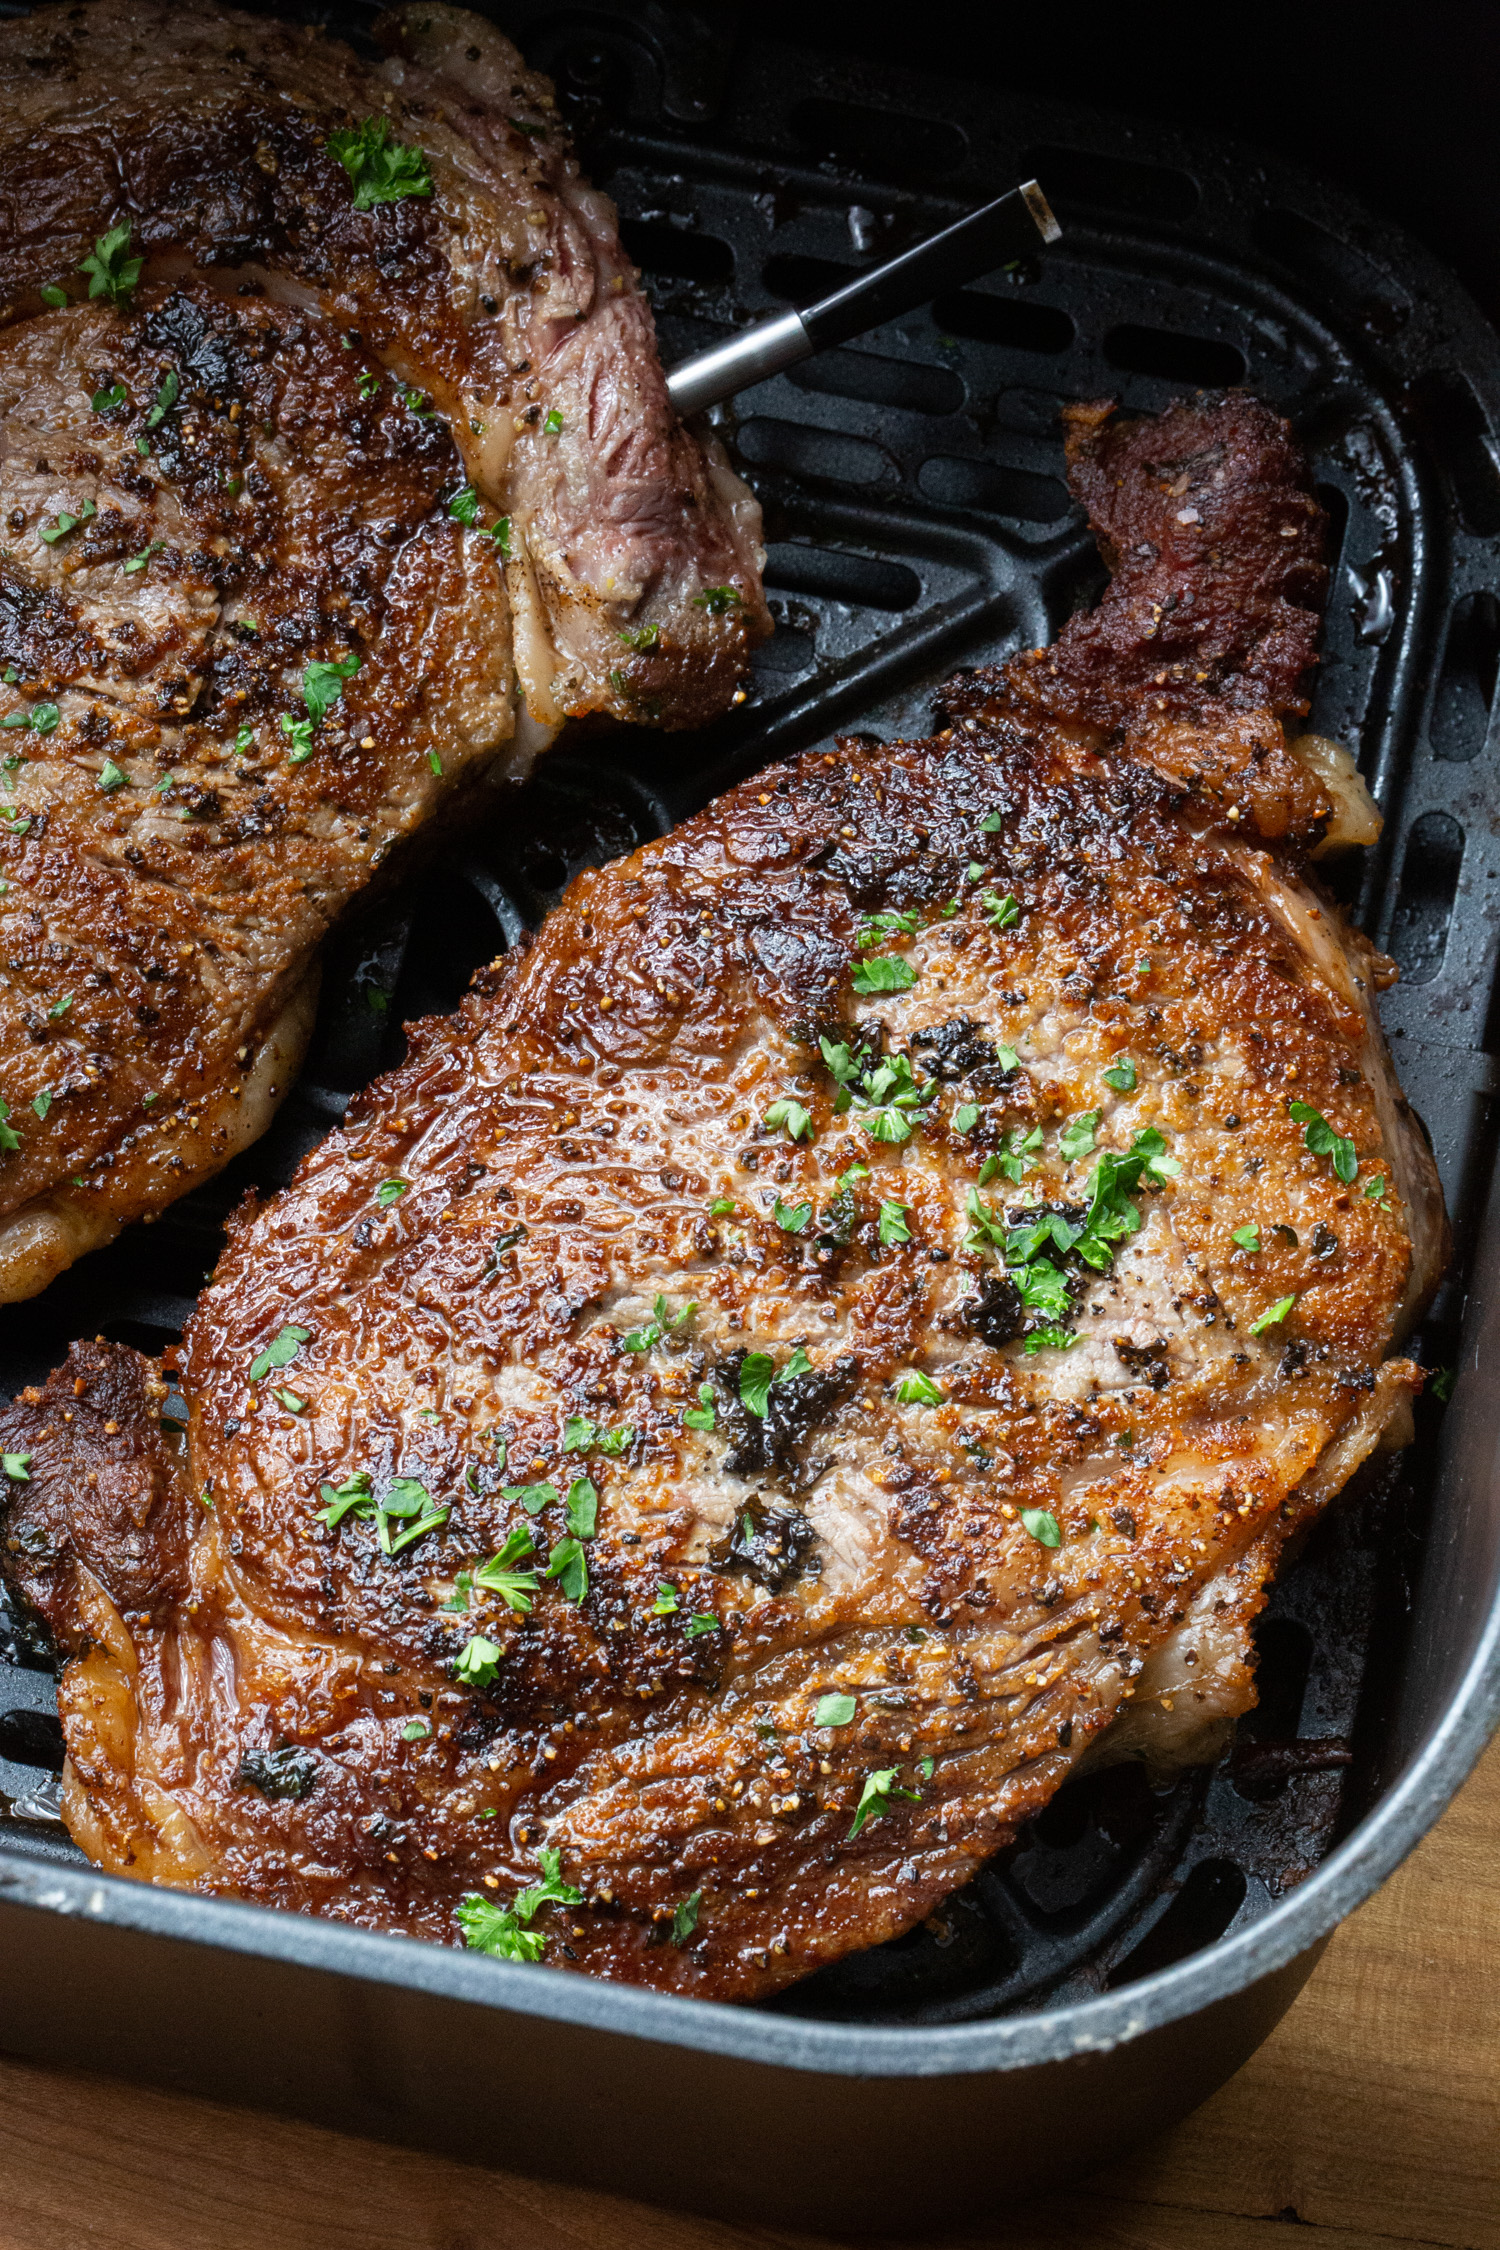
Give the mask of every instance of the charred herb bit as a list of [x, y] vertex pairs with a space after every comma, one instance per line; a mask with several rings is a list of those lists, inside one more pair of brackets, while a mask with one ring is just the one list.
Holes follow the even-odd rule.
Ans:
[[701, 1887], [689, 1894], [678, 1906], [674, 1912], [671, 1929], [671, 1943], [678, 1948], [686, 1946], [696, 1930], [703, 1891]]
[[576, 1604], [581, 1604], [586, 1596], [589, 1583], [586, 1554], [579, 1538], [571, 1537], [559, 1542], [553, 1549], [544, 1576], [557, 1579], [565, 1597]]
[[618, 631], [618, 640], [636, 652], [646, 652], [658, 646], [660, 638], [660, 625], [656, 621], [637, 628], [623, 628]]
[[726, 585], [704, 588], [691, 598], [693, 604], [711, 615], [722, 615], [730, 609], [740, 605], [741, 597], [736, 589]]
[[523, 1224], [519, 1224], [504, 1231], [496, 1240], [492, 1248], [487, 1273], [496, 1270], [503, 1256], [529, 1237], [529, 1229]]
[[1102, 1071], [1103, 1081], [1118, 1091], [1126, 1093], [1134, 1091], [1137, 1084], [1137, 1071], [1133, 1060], [1127, 1057]]
[[1290, 1119], [1305, 1125], [1304, 1145], [1312, 1154], [1329, 1156], [1336, 1176], [1346, 1185], [1353, 1183], [1358, 1171], [1358, 1158], [1353, 1138], [1338, 1134], [1322, 1114], [1300, 1100], [1290, 1100], [1286, 1106]]
[[497, 1676], [502, 1655], [502, 1649], [484, 1635], [472, 1635], [454, 1660], [454, 1675], [464, 1684], [475, 1687], [489, 1686]]
[[1036, 1541], [1045, 1547], [1055, 1549], [1061, 1545], [1062, 1533], [1054, 1513], [1044, 1509], [1035, 1508], [1020, 1510], [1020, 1519], [1027, 1533]]
[[74, 530], [89, 521], [97, 514], [97, 505], [91, 500], [85, 500], [80, 505], [77, 514], [67, 511], [60, 511], [53, 526], [39, 530], [39, 536], [43, 543], [54, 545]]
[[856, 960], [853, 967], [853, 990], [860, 995], [901, 992], [911, 989], [917, 981], [917, 972], [911, 962], [899, 955], [877, 955]]
[[772, 1104], [765, 1114], [764, 1122], [768, 1130], [785, 1129], [788, 1139], [793, 1142], [814, 1137], [810, 1113], [802, 1104], [790, 1098], [782, 1098]]
[[543, 1880], [519, 1893], [507, 1908], [477, 1892], [466, 1894], [456, 1909], [456, 1918], [466, 1946], [500, 1959], [530, 1963], [542, 1960], [547, 1941], [543, 1933], [529, 1926], [542, 1906], [552, 1903], [575, 1906], [582, 1904], [582, 1892], [560, 1880], [560, 1851], [543, 1846], [538, 1854]]
[[325, 146], [344, 168], [354, 188], [353, 209], [365, 211], [377, 204], [413, 197], [431, 197], [433, 186], [428, 157], [423, 149], [391, 139], [390, 121], [383, 116], [368, 116], [356, 127], [338, 130], [328, 137]]
[[308, 664], [304, 671], [302, 693], [308, 715], [314, 725], [319, 725], [342, 695], [344, 683], [360, 670], [361, 659], [357, 653], [352, 653], [344, 659], [335, 661], [316, 660]]
[[294, 1744], [284, 1744], [268, 1751], [253, 1750], [243, 1752], [234, 1776], [234, 1787], [254, 1787], [267, 1799], [300, 1802], [312, 1792], [318, 1778], [318, 1760], [313, 1752]]
[[126, 221], [107, 231], [96, 240], [93, 252], [81, 262], [78, 272], [89, 279], [89, 299], [105, 298], [119, 309], [125, 309], [138, 283], [143, 264], [143, 258], [127, 256], [132, 232], [131, 222]]
[[894, 1808], [894, 1800], [899, 1797], [915, 1803], [920, 1801], [920, 1791], [898, 1786], [896, 1780], [898, 1770], [895, 1766], [874, 1771], [866, 1778], [846, 1840], [855, 1839], [866, 1825], [889, 1814]]
[[852, 1722], [856, 1715], [857, 1707], [855, 1696], [842, 1692], [831, 1692], [820, 1698], [813, 1711], [813, 1724], [817, 1727], [841, 1727]]
[[1292, 1293], [1277, 1301], [1250, 1324], [1249, 1333], [1257, 1336], [1284, 1321], [1294, 1308], [1298, 1300], [1297, 1293]]
[[901, 1375], [896, 1382], [894, 1395], [898, 1403], [934, 1406], [943, 1403], [944, 1393], [931, 1378], [917, 1370], [908, 1370]]
[[253, 1361], [248, 1375], [252, 1382], [259, 1382], [274, 1369], [279, 1369], [288, 1365], [311, 1336], [309, 1328], [287, 1323], [273, 1340]]
[[1261, 1240], [1258, 1228], [1252, 1225], [1246, 1225], [1232, 1230], [1230, 1239], [1239, 1249], [1249, 1254], [1258, 1254], [1261, 1249]]
[[[1428, 1394], [1441, 1403], [1446, 1404], [1451, 1397], [1456, 1377], [1456, 1370], [1451, 1367], [1441, 1367], [1433, 1372], [1427, 1386]], [[5, 1456], [6, 1473], [10, 1475], [9, 1463], [13, 1456]]]

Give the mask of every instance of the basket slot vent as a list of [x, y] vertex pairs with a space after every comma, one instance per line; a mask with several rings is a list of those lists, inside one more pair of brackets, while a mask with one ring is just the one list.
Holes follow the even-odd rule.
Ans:
[[811, 668], [816, 653], [813, 632], [808, 626], [777, 622], [771, 639], [763, 644], [754, 652], [753, 665], [756, 672], [768, 672], [780, 675], [797, 675]]
[[1059, 308], [1018, 297], [1004, 296], [977, 289], [951, 291], [934, 301], [933, 317], [939, 330], [968, 339], [1012, 349], [1055, 355], [1070, 349], [1077, 332], [1070, 316]]
[[800, 425], [769, 417], [755, 417], [740, 426], [738, 452], [750, 464], [820, 481], [867, 487], [896, 481], [896, 466], [884, 449], [868, 441], [815, 425]]
[[1204, 1860], [1194, 1867], [1175, 1899], [1143, 1939], [1108, 1976], [1108, 1988], [1114, 1989], [1146, 1977], [1219, 1940], [1245, 1900], [1247, 1885], [1245, 1874], [1229, 1860]]
[[1064, 211], [1077, 206], [1106, 209], [1155, 220], [1184, 220], [1192, 216], [1200, 200], [1198, 184], [1187, 174], [1174, 169], [1062, 146], [1046, 145], [1029, 149], [1021, 158], [1022, 175], [1035, 175], [1048, 199]]
[[1239, 1733], [1259, 1739], [1285, 1739], [1297, 1736], [1313, 1660], [1313, 1639], [1307, 1627], [1298, 1620], [1271, 1616], [1262, 1618], [1255, 1629], [1257, 1705], [1240, 1720]]
[[1027, 522], [1051, 523], [1067, 515], [1073, 506], [1066, 487], [1059, 480], [1012, 466], [950, 456], [934, 456], [923, 463], [917, 479], [923, 495], [945, 507], [973, 509]]
[[873, 404], [936, 415], [951, 415], [963, 409], [966, 393], [961, 377], [949, 368], [928, 363], [898, 361], [863, 352], [835, 349], [821, 354], [792, 371], [791, 380], [800, 388]]
[[1472, 388], [1464, 378], [1447, 370], [1427, 370], [1412, 383], [1411, 395], [1420, 412], [1424, 435], [1450, 480], [1465, 524], [1470, 531], [1485, 538], [1500, 534], [1500, 467], [1495, 440]]
[[1258, 215], [1251, 231], [1259, 246], [1315, 284], [1322, 294], [1343, 298], [1376, 333], [1391, 334], [1405, 322], [1409, 310], [1404, 293], [1387, 273], [1378, 268], [1348, 241], [1341, 240], [1304, 215], [1277, 206]]
[[1444, 811], [1428, 811], [1415, 822], [1408, 836], [1388, 946], [1408, 985], [1431, 981], [1441, 968], [1463, 858], [1464, 832], [1458, 821]]
[[60, 1772], [64, 1763], [65, 1745], [60, 1722], [52, 1712], [18, 1706], [0, 1714], [0, 1759], [50, 1772]]
[[718, 238], [657, 221], [621, 220], [621, 236], [628, 255], [645, 273], [710, 284], [721, 284], [733, 279], [735, 257], [729, 244]]
[[1458, 603], [1452, 615], [1430, 726], [1430, 740], [1435, 757], [1447, 762], [1467, 762], [1484, 748], [1500, 664], [1500, 603], [1488, 589], [1471, 593]]
[[798, 103], [788, 120], [794, 137], [809, 151], [877, 179], [903, 182], [947, 174], [963, 163], [968, 151], [967, 136], [953, 123], [896, 111], [816, 98]]
[[901, 563], [836, 550], [789, 543], [769, 546], [764, 576], [767, 587], [776, 591], [829, 598], [854, 606], [903, 611], [912, 607], [921, 595], [921, 582], [916, 573]]
[[1127, 322], [1109, 330], [1103, 341], [1104, 358], [1115, 368], [1172, 382], [1212, 388], [1231, 386], [1245, 381], [1247, 360], [1237, 346], [1221, 340]]

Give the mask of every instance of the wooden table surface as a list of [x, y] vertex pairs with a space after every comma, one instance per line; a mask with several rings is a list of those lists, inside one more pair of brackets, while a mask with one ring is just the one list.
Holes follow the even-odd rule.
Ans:
[[[1440, 1825], [1391, 1883], [1340, 1932], [1289, 2017], [1238, 2076], [1183, 2125], [1065, 2194], [1013, 2212], [998, 2193], [996, 2221], [951, 2243], [958, 2250], [1283, 2250], [1388, 2250], [1403, 2243], [1500, 2250], [1500, 1741]], [[0, 2060], [0, 2250], [555, 2250], [817, 2250], [810, 2236], [714, 2224], [212, 2105]], [[1302, 2226], [1295, 2238], [1267, 2232], [1275, 2221]]]

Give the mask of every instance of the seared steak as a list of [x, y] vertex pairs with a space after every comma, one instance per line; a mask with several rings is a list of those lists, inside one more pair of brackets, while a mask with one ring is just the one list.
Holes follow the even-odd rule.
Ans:
[[742, 486], [671, 417], [645, 302], [619, 247], [611, 207], [581, 183], [546, 84], [480, 19], [438, 7], [417, 10], [425, 56], [372, 69], [318, 36], [235, 13], [99, 2], [0, 25], [0, 834], [0, 1089], [9, 1119], [0, 1175], [0, 1300], [30, 1294], [81, 1249], [164, 1203], [255, 1135], [296, 1066], [315, 993], [307, 978], [320, 936], [374, 869], [456, 789], [519, 767], [565, 716], [603, 711], [669, 726], [695, 723], [727, 703], [766, 617], [758, 581], [758, 512]]
[[413, 1026], [411, 1051], [265, 1209], [246, 1208], [182, 1346], [187, 1437], [163, 1429], [164, 1371], [125, 1348], [89, 1344], [0, 1418], [13, 1476], [5, 1563], [63, 1643], [68, 1825], [101, 1867], [702, 1995], [748, 1998], [912, 1926], [1016, 1832], [1085, 1756], [1198, 1754], [1253, 1696], [1247, 1632], [1282, 1547], [1377, 1442], [1399, 1441], [1418, 1369], [1387, 1354], [1445, 1254], [1435, 1171], [1392, 1077], [1372, 997], [1388, 970], [1316, 885], [1307, 857], [1342, 812], [1278, 718], [1300, 705], [1324, 585], [1322, 520], [1283, 424], [1235, 396], [1119, 426], [1100, 408], [1072, 415], [1072, 469], [1120, 575], [1049, 651], [953, 683], [933, 740], [808, 754], [746, 782], [668, 838], [577, 882], [533, 944], [486, 970], [455, 1017]]

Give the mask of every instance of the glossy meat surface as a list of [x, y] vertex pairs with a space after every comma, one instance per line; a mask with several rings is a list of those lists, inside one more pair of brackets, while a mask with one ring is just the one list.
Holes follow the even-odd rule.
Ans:
[[[1332, 810], [1268, 708], [1243, 701], [1226, 672], [1162, 711], [1151, 679], [1109, 732], [1076, 716], [1079, 672], [1094, 681], [1113, 596], [1044, 655], [952, 683], [934, 739], [805, 755], [747, 781], [666, 839], [577, 882], [532, 944], [487, 970], [455, 1017], [413, 1026], [411, 1050], [268, 1207], [245, 1210], [183, 1343], [187, 1438], [160, 1429], [163, 1373], [126, 1349], [90, 1345], [0, 1420], [27, 1478], [10, 1486], [6, 1565], [74, 1655], [62, 1682], [71, 1830], [103, 1867], [455, 1942], [459, 1936], [687, 1994], [750, 1998], [912, 1926], [1004, 1843], [1118, 1723], [1217, 1721], [1251, 1700], [1247, 1630], [1284, 1541], [1401, 1422], [1419, 1373], [1388, 1353], [1444, 1253], [1433, 1166], [1391, 1077], [1371, 993], [1385, 968], [1316, 888], [1303, 860]], [[1213, 550], [1181, 557], [1169, 592], [1211, 614], [1292, 525], [1316, 571], [1322, 531], [1281, 423], [1234, 397], [1127, 427], [1077, 418], [1074, 471], [1190, 444], [1221, 522]], [[1136, 535], [1165, 551], [1179, 472], [1143, 479]]]
[[[0, 1088], [18, 1144], [0, 1157], [0, 1300], [32, 1293], [74, 1255], [214, 1169], [258, 1131], [296, 1068], [315, 996], [308, 969], [328, 925], [389, 855], [458, 791], [525, 761], [540, 732], [587, 710], [680, 726], [724, 707], [763, 622], [754, 503], [670, 416], [645, 303], [620, 252], [611, 208], [580, 181], [546, 87], [492, 29], [454, 10], [421, 10], [430, 62], [368, 66], [327, 41], [246, 15], [98, 2], [0, 25], [0, 447]], [[356, 209], [354, 181], [328, 143], [372, 113], [431, 166], [431, 191]], [[129, 225], [99, 298], [77, 269], [109, 227]]]

